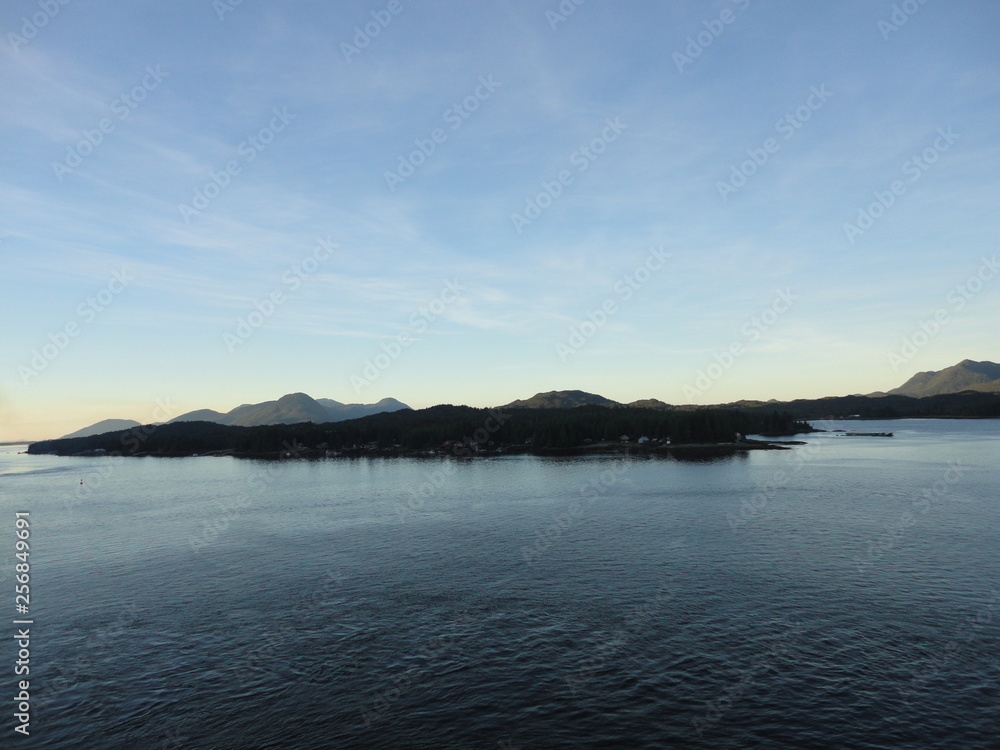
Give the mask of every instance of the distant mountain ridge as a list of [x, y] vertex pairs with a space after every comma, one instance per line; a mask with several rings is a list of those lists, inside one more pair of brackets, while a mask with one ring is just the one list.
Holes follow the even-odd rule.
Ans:
[[[892, 396], [906, 396], [917, 399], [956, 394], [966, 391], [1000, 394], [1000, 364], [988, 361], [979, 362], [967, 359], [955, 365], [939, 371], [918, 372], [900, 386], [887, 392], [877, 392], [857, 397], [862, 399]], [[661, 410], [697, 408], [691, 405], [672, 405], [654, 398], [638, 400], [627, 404], [614, 401], [600, 395], [578, 390], [539, 392], [532, 397], [513, 401], [501, 408], [570, 409], [582, 406], [591, 406], [644, 408]], [[786, 405], [790, 403], [772, 399], [768, 402], [743, 400], [718, 406], [745, 408]], [[846, 397], [826, 397], [832, 399], [838, 399]]]
[[[385, 412], [393, 412], [412, 408], [394, 398], [385, 398], [374, 404], [346, 404], [330, 399], [314, 399], [303, 393], [286, 394], [279, 399], [256, 404], [243, 404], [226, 413], [208, 409], [195, 410], [173, 418], [167, 423], [202, 421], [231, 426], [253, 427], [274, 424], [293, 424], [305, 422], [322, 423], [343, 421]], [[135, 420], [106, 419], [67, 435], [62, 438], [88, 437], [109, 432], [127, 430], [141, 425]]]
[[[385, 398], [374, 404], [343, 403], [330, 399], [315, 399], [303, 393], [292, 393], [273, 401], [256, 404], [243, 404], [225, 413], [209, 409], [195, 410], [171, 419], [169, 423], [203, 421], [229, 426], [252, 427], [274, 424], [323, 423], [351, 420], [386, 412], [413, 410], [409, 406], [393, 398]], [[1000, 364], [988, 361], [978, 362], [966, 359], [956, 365], [937, 371], [918, 372], [901, 386], [885, 393], [879, 392], [857, 397], [826, 397], [832, 401], [851, 401], [851, 413], [857, 412], [867, 399], [891, 396], [905, 396], [918, 399], [973, 391], [1000, 395]], [[582, 406], [625, 407], [661, 410], [702, 408], [691, 405], [673, 405], [651, 398], [623, 404], [599, 395], [578, 390], [538, 392], [530, 398], [513, 401], [500, 408], [553, 409], [571, 409]], [[62, 437], [67, 438], [88, 437], [114, 431], [127, 430], [141, 425], [134, 420], [110, 420], [102, 421]], [[821, 399], [781, 402], [773, 399], [767, 402], [740, 401], [725, 405], [730, 408], [754, 408], [788, 406], [825, 401]]]
[[133, 420], [111, 419], [106, 419], [99, 422], [64, 436], [59, 439], [64, 439], [82, 437], [88, 437], [114, 431], [126, 430], [140, 426], [140, 423]]
[[515, 400], [501, 408], [537, 408], [552, 409], [575, 408], [581, 406], [631, 407], [636, 408], [646, 408], [662, 410], [672, 408], [671, 405], [657, 399], [644, 399], [625, 404], [609, 399], [600, 395], [577, 390], [567, 390], [538, 393], [527, 399]]
[[978, 362], [966, 359], [955, 365], [939, 371], [918, 372], [902, 385], [887, 392], [890, 395], [903, 395], [919, 398], [956, 393], [968, 390], [1000, 393], [1000, 364], [986, 361]]
[[250, 427], [273, 424], [294, 424], [304, 422], [321, 423], [343, 421], [380, 413], [411, 409], [408, 405], [392, 398], [385, 398], [374, 404], [346, 404], [330, 399], [315, 399], [303, 393], [286, 394], [279, 399], [256, 404], [243, 404], [224, 414], [208, 409], [196, 410], [171, 419], [169, 423], [193, 421], [207, 421], [225, 425]]
[[635, 401], [627, 404], [628, 407], [637, 408], [645, 408], [663, 410], [673, 408], [671, 405], [657, 399], [650, 398]]
[[580, 406], [596, 405], [601, 406], [621, 406], [619, 403], [599, 395], [576, 390], [536, 393], [532, 398], [516, 400], [507, 404], [502, 408], [531, 408], [550, 409], [573, 408]]

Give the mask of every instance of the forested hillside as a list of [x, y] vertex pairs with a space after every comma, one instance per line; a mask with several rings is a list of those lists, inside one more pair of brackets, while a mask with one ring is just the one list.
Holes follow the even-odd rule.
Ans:
[[190, 422], [141, 427], [92, 437], [37, 442], [29, 447], [29, 452], [69, 455], [91, 451], [119, 452], [132, 455], [163, 453], [177, 455], [230, 450], [238, 452], [261, 453], [286, 450], [290, 444], [341, 450], [372, 444], [382, 447], [398, 446], [410, 450], [433, 450], [450, 441], [496, 446], [525, 445], [540, 449], [577, 446], [586, 442], [618, 441], [621, 436], [659, 438], [671, 437], [673, 444], [731, 442], [737, 432], [787, 434], [806, 428], [789, 414], [772, 411], [753, 413], [732, 409], [700, 409], [688, 411], [669, 411], [627, 407], [612, 409], [594, 406], [565, 409], [476, 409], [471, 407], [443, 405], [422, 410], [385, 413], [348, 421], [316, 425], [311, 423], [249, 427], [224, 426], [207, 422]]

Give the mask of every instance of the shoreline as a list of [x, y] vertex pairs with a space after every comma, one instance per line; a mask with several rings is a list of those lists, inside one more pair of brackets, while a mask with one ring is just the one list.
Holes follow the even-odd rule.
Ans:
[[[730, 455], [742, 452], [765, 450], [790, 450], [793, 446], [806, 445], [806, 441], [761, 441], [745, 439], [739, 442], [711, 443], [663, 444], [607, 443], [579, 446], [544, 448], [533, 448], [524, 445], [504, 446], [500, 448], [461, 452], [439, 448], [418, 450], [398, 448], [380, 448], [364, 447], [336, 450], [301, 448], [296, 450], [262, 451], [241, 451], [226, 449], [195, 454], [183, 452], [138, 452], [126, 456], [133, 458], [156, 458], [225, 457], [254, 460], [310, 460], [372, 458], [407, 458], [411, 459], [450, 458], [491, 458], [515, 455], [529, 455], [537, 457], [604, 456], [697, 456]], [[35, 454], [40, 455], [59, 455], [63, 457], [100, 458], [116, 455], [103, 452], [86, 451], [74, 454]]]

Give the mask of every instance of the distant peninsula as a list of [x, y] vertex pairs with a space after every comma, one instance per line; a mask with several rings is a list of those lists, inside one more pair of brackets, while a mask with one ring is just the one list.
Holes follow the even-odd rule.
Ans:
[[[67, 437], [30, 444], [28, 453], [79, 456], [119, 455], [151, 456], [227, 455], [258, 458], [439, 455], [474, 456], [520, 453], [555, 455], [599, 453], [678, 453], [688, 450], [738, 451], [783, 448], [771, 439], [814, 431], [809, 421], [840, 419], [955, 418], [1000, 418], [1000, 364], [967, 360], [943, 371], [919, 373], [890, 393], [776, 401], [742, 401], [711, 406], [673, 405], [653, 398], [622, 404], [596, 394], [575, 390], [545, 392], [492, 409], [445, 405], [415, 410], [392, 398], [373, 404], [347, 404], [297, 393], [259, 404], [245, 404], [225, 414], [209, 410], [190, 412], [161, 425], [146, 425], [120, 420], [106, 420]], [[759, 435], [769, 440], [748, 440], [745, 435]]]
[[282, 424], [246, 427], [199, 421], [149, 425], [92, 436], [42, 441], [29, 446], [28, 453], [79, 456], [125, 455], [152, 456], [230, 455], [259, 458], [446, 455], [464, 457], [518, 453], [561, 455], [576, 453], [667, 453], [685, 449], [757, 450], [782, 448], [767, 442], [746, 440], [746, 434], [790, 435], [811, 430], [809, 425], [777, 410], [755, 412], [737, 409], [659, 409], [586, 405], [572, 408], [512, 408], [479, 409], [466, 406], [441, 405], [420, 410], [397, 410], [339, 422]]

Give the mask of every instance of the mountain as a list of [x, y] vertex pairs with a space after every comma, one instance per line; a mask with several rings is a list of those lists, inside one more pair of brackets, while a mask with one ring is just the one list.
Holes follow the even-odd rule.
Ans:
[[664, 410], [672, 408], [671, 405], [656, 399], [641, 399], [627, 404], [627, 406], [634, 408], [647, 408], [651, 409]]
[[898, 394], [880, 396], [862, 395], [808, 399], [798, 399], [789, 402], [769, 403], [745, 407], [741, 409], [750, 412], [778, 411], [789, 414], [796, 419], [810, 421], [849, 418], [852, 414], [864, 419], [930, 418], [938, 417], [1000, 418], [1000, 392], [984, 392], [973, 390], [966, 390], [961, 392], [937, 395], [920, 398]]
[[1000, 393], [1000, 379], [970, 386], [967, 390], [991, 393]]
[[395, 399], [385, 398], [375, 404], [345, 404], [329, 399], [314, 399], [302, 392], [283, 396], [277, 400], [254, 404], [243, 404], [224, 414], [210, 409], [202, 409], [186, 413], [172, 419], [170, 423], [180, 422], [205, 421], [232, 426], [255, 426], [275, 424], [291, 424], [310, 422], [317, 424], [347, 420], [379, 413], [411, 409], [407, 405]]
[[193, 421], [202, 421], [213, 422], [223, 424], [226, 415], [211, 409], [202, 409], [190, 412], [170, 420], [170, 422]]
[[967, 390], [974, 390], [984, 392], [1000, 392], [1000, 365], [992, 362], [977, 362], [966, 359], [956, 365], [937, 371], [919, 372], [899, 387], [888, 391], [888, 395], [904, 395], [918, 398], [955, 393]]
[[538, 393], [528, 399], [513, 401], [502, 408], [527, 408], [550, 409], [573, 408], [578, 406], [595, 405], [613, 407], [621, 404], [601, 396], [577, 390], [553, 391], [543, 393]]
[[229, 413], [226, 424], [237, 426], [252, 426], [278, 424], [293, 424], [303, 422], [321, 423], [331, 421], [329, 411], [315, 400], [303, 393], [296, 393], [283, 396], [277, 400], [254, 405], [243, 405]]
[[62, 439], [81, 437], [88, 437], [114, 431], [126, 430], [140, 426], [140, 423], [132, 420], [112, 419], [106, 419], [77, 431], [64, 436]]
[[[552, 391], [544, 393], [538, 393], [528, 399], [514, 401], [500, 408], [537, 408], [554, 409], [571, 408], [594, 405], [610, 407], [619, 407], [624, 405], [599, 395], [576, 390]], [[635, 408], [644, 408], [660, 410], [675, 408], [660, 400], [651, 398], [634, 401], [624, 406]]]
[[330, 399], [316, 399], [320, 404], [336, 415], [335, 419], [330, 421], [341, 421], [363, 417], [378, 413], [398, 411], [411, 408], [405, 404], [393, 398], [385, 398], [374, 404], [364, 404], [354, 403], [346, 404]]

